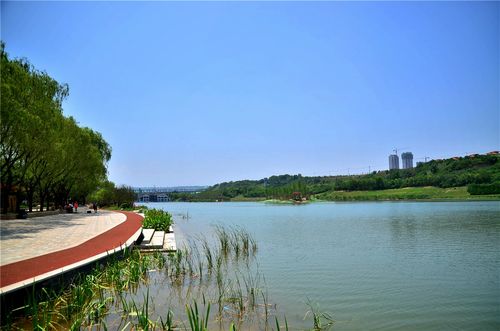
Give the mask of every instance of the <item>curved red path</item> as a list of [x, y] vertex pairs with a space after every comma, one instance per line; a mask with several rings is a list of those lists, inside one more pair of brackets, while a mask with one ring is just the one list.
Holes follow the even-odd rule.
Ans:
[[126, 220], [113, 228], [79, 245], [74, 247], [9, 264], [0, 267], [0, 287], [7, 286], [18, 282], [36, 277], [48, 272], [59, 269], [107, 251], [118, 247], [123, 244], [136, 233], [141, 226], [143, 217], [135, 213], [120, 211], [126, 216]]

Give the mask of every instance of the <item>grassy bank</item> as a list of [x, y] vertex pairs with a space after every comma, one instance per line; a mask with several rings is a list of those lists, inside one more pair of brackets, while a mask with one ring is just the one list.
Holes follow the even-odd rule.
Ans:
[[500, 200], [500, 194], [486, 195], [470, 195], [467, 191], [467, 187], [442, 188], [436, 187], [409, 187], [405, 188], [368, 191], [333, 191], [315, 195], [314, 198], [319, 200], [338, 201], [349, 201], [353, 200], [357, 201], [372, 200]]

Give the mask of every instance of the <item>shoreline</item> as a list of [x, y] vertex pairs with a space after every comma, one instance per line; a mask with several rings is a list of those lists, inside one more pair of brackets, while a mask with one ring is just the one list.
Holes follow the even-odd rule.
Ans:
[[[297, 203], [293, 203], [292, 201], [284, 200], [272, 200], [254, 199], [256, 200], [249, 199], [241, 200], [239, 199], [223, 201], [208, 200], [192, 201], [168, 201], [162, 203], [177, 203], [181, 202], [186, 203], [226, 203], [249, 202], [262, 203], [272, 205], [305, 205], [317, 203], [336, 202], [400, 202], [477, 202], [500, 201], [500, 197], [486, 198], [482, 197], [477, 199], [463, 198], [432, 198], [410, 199], [340, 199], [334, 200], [318, 199], [308, 200], [307, 202]], [[142, 204], [145, 202], [134, 202], [137, 204]], [[146, 202], [149, 203], [158, 203], [156, 202]]]

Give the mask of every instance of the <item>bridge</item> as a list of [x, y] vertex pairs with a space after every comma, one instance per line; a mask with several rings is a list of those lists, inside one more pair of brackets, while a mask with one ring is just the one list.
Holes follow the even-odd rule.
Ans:
[[188, 186], [166, 187], [158, 187], [155, 186], [151, 187], [136, 187], [132, 189], [136, 194], [136, 201], [141, 202], [167, 202], [171, 200], [170, 195], [172, 193], [194, 193], [199, 192], [205, 190], [208, 186]]

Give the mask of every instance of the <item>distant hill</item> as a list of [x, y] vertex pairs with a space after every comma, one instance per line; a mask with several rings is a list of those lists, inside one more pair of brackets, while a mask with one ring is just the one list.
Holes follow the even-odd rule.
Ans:
[[[324, 176], [308, 177], [300, 175], [285, 175], [273, 176], [259, 180], [246, 180], [220, 183], [194, 194], [182, 193], [174, 194], [172, 198], [182, 201], [216, 201], [276, 199], [283, 200], [294, 198], [299, 195], [308, 199], [343, 200], [411, 199], [421, 199], [444, 198], [456, 199], [492, 195], [490, 198], [500, 198], [500, 155], [495, 154], [476, 155], [439, 160], [432, 160], [410, 169], [379, 171], [364, 175], [338, 176]], [[364, 194], [359, 192], [370, 192], [376, 191], [381, 193]], [[423, 188], [413, 191], [406, 189], [411, 188]], [[462, 188], [458, 190], [450, 190], [450, 188]], [[354, 194], [349, 192], [358, 192]]]

